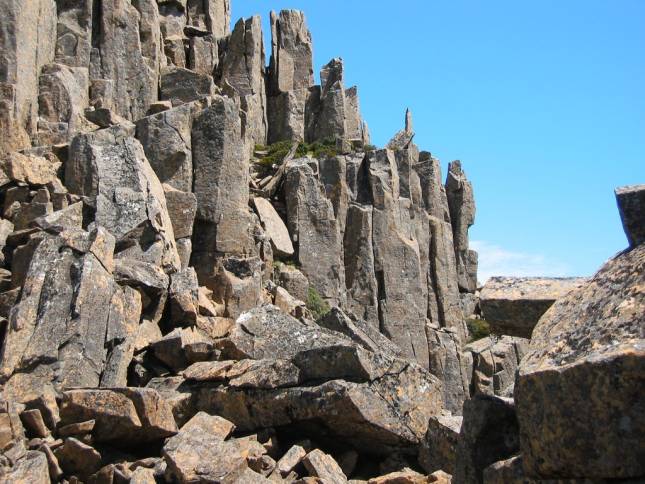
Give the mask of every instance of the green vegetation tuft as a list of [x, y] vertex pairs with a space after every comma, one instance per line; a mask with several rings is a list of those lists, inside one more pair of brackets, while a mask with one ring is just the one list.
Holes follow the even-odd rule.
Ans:
[[378, 149], [375, 145], [369, 144], [368, 144], [364, 146], [364, 151], [367, 152], [375, 151]]
[[306, 304], [308, 309], [311, 311], [316, 320], [318, 320], [325, 316], [331, 309], [328, 303], [322, 298], [318, 292], [313, 286], [309, 286], [308, 292], [308, 296]]
[[467, 319], [467, 326], [471, 335], [470, 342], [476, 341], [483, 338], [487, 337], [491, 335], [491, 329], [489, 324], [485, 320], [481, 319]]
[[[268, 151], [267, 155], [256, 162], [263, 167], [269, 168], [275, 165], [281, 165], [284, 159], [289, 152], [292, 146], [292, 141], [280, 141], [266, 147], [259, 145], [255, 145], [255, 151]], [[307, 155], [311, 155], [315, 158], [331, 157], [337, 155], [336, 145], [335, 140], [330, 139], [315, 142], [310, 144], [304, 143], [300, 143], [296, 152], [296, 157], [303, 157]]]

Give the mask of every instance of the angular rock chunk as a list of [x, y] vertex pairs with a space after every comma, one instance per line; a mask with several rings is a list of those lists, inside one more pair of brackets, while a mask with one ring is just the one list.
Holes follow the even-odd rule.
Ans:
[[69, 475], [76, 475], [83, 479], [87, 479], [91, 475], [98, 471], [101, 467], [102, 458], [100, 453], [92, 447], [74, 438], [66, 438], [64, 445], [55, 450], [55, 455], [63, 470]]
[[294, 253], [293, 245], [286, 226], [269, 201], [263, 198], [255, 197], [253, 200], [253, 204], [257, 212], [266, 234], [270, 238], [274, 254], [285, 257], [291, 257]]
[[193, 176], [191, 141], [191, 132], [193, 113], [199, 103], [190, 103], [143, 118], [137, 122], [137, 137], [143, 146], [147, 159], [161, 182], [181, 191], [192, 192]]
[[309, 453], [303, 458], [303, 462], [309, 473], [311, 475], [331, 484], [343, 484], [347, 482], [347, 478], [338, 464], [332, 457], [324, 453], [317, 448]]
[[169, 217], [172, 223], [174, 235], [176, 239], [187, 238], [191, 237], [193, 232], [193, 228], [197, 207], [197, 200], [194, 194], [190, 192], [185, 192], [177, 190], [168, 185], [164, 185], [164, 190]]
[[513, 400], [494, 396], [477, 395], [464, 403], [462, 427], [459, 440], [454, 478], [455, 483], [483, 483], [483, 470], [493, 463], [511, 457], [519, 451], [519, 429]]
[[331, 203], [325, 196], [316, 172], [307, 158], [293, 161], [287, 169], [284, 189], [287, 202], [287, 217], [290, 234], [297, 245], [298, 259], [302, 270], [322, 297], [337, 305], [341, 298], [341, 288], [344, 284], [344, 266], [341, 259], [341, 239], [339, 227]]
[[230, 0], [188, 0], [184, 2], [186, 8], [187, 22], [188, 27], [193, 31], [199, 33], [210, 33], [216, 38], [221, 38], [227, 36], [230, 31], [231, 11]]
[[225, 306], [224, 316], [235, 319], [244, 312], [257, 306], [261, 303], [262, 291], [262, 264], [259, 258], [248, 258], [244, 259], [233, 257], [220, 260], [215, 282], [214, 299]]
[[471, 384], [471, 394], [480, 393], [508, 397], [512, 398], [516, 371], [520, 361], [528, 349], [529, 341], [522, 338], [504, 336], [499, 339], [492, 337], [488, 337], [469, 344], [464, 349], [473, 355], [473, 378]]
[[437, 470], [444, 470], [449, 473], [454, 474], [457, 463], [457, 451], [462, 423], [463, 417], [459, 416], [442, 415], [430, 418], [427, 432], [419, 450], [419, 463], [429, 474]]
[[96, 420], [91, 434], [96, 442], [112, 442], [126, 448], [141, 443], [157, 441], [177, 433], [177, 427], [170, 407], [155, 390], [146, 388], [121, 388], [119, 389], [71, 390], [64, 393], [60, 409], [63, 424], [77, 423], [89, 420]]
[[543, 314], [553, 305], [555, 301], [564, 296], [572, 290], [582, 285], [587, 280], [583, 278], [529, 278], [493, 277], [487, 281], [480, 293], [480, 305], [483, 317], [491, 326], [496, 333], [504, 334], [526, 338], [530, 338], [534, 327]]
[[160, 99], [172, 101], [173, 107], [206, 97], [213, 96], [216, 92], [212, 76], [197, 73], [185, 68], [177, 67], [164, 67], [161, 72], [160, 79]]
[[25, 453], [24, 457], [18, 460], [12, 468], [5, 475], [0, 469], [0, 476], [3, 482], [21, 484], [25, 483], [34, 484], [50, 484], [50, 478], [48, 462], [46, 455], [41, 452], [30, 450]]
[[624, 229], [627, 236], [630, 247], [634, 247], [645, 242], [645, 185], [634, 185], [617, 188], [615, 192], [621, 218]]
[[55, 49], [55, 61], [72, 67], [86, 67], [90, 65], [92, 22], [92, 17], [94, 2], [79, 2], [75, 0], [58, 0], [56, 4], [57, 8], [57, 35]]
[[117, 252], [128, 252], [133, 257], [162, 266], [168, 270], [178, 269], [180, 264], [171, 223], [162, 186], [149, 164], [140, 143], [118, 127], [77, 136], [70, 147], [70, 158], [66, 166], [65, 175], [66, 185], [72, 193], [89, 197], [96, 197], [96, 207], [95, 220], [97, 224], [106, 228], [117, 240]]
[[261, 20], [258, 15], [246, 20], [241, 19], [237, 22], [229, 40], [225, 54], [219, 66], [222, 74], [218, 84], [230, 86], [240, 98], [242, 110], [244, 114], [244, 130], [247, 137], [255, 144], [265, 145], [267, 140], [267, 107], [265, 77], [265, 54]]
[[104, 231], [99, 230], [90, 234], [81, 231], [65, 232], [58, 236], [45, 236], [35, 250], [18, 304], [12, 313], [10, 330], [5, 339], [2, 354], [2, 370], [5, 377], [11, 376], [4, 389], [20, 401], [27, 401], [42, 392], [42, 387], [51, 383], [60, 388], [75, 386], [98, 387], [108, 356], [109, 327], [114, 330], [119, 320], [126, 324], [137, 324], [139, 315], [131, 312], [133, 307], [123, 289], [118, 286], [109, 271], [114, 243], [113, 238]]
[[641, 244], [632, 250], [622, 253], [604, 265], [593, 278], [557, 301], [541, 318], [534, 330], [528, 352], [521, 362], [515, 390], [524, 467], [529, 477], [573, 477], [596, 476], [619, 478], [642, 476], [645, 472], [645, 464], [642, 458], [642, 436], [645, 431], [645, 415], [640, 409], [645, 371], [645, 356], [643, 332], [643, 315], [645, 311], [645, 245]]

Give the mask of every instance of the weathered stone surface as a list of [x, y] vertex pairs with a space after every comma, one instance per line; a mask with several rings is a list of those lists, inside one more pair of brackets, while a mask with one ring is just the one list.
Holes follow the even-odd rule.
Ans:
[[394, 472], [375, 478], [369, 479], [368, 484], [425, 484], [431, 482], [436, 482], [435, 480], [431, 480], [429, 476], [425, 476], [415, 471], [407, 469], [409, 470], [406, 470]]
[[246, 136], [255, 144], [265, 145], [267, 140], [267, 108], [265, 78], [265, 55], [261, 19], [258, 15], [246, 20], [241, 19], [237, 22], [228, 41], [226, 52], [220, 64], [221, 76], [219, 83], [231, 86], [240, 98], [243, 115], [243, 129]]
[[[11, 328], [5, 339], [2, 354], [3, 375], [10, 378], [4, 389], [21, 401], [29, 401], [41, 392], [41, 386], [51, 383], [61, 388], [75, 386], [98, 386], [109, 354], [106, 348], [110, 340], [108, 327], [115, 328], [120, 324], [137, 324], [139, 316], [126, 294], [115, 282], [107, 267], [111, 266], [113, 240], [104, 230], [92, 232], [64, 232], [59, 236], [45, 237], [35, 250], [18, 304], [11, 314]], [[108, 246], [104, 253], [100, 249], [102, 245]]]
[[[54, 162], [49, 158], [33, 155], [26, 155], [15, 152], [2, 157], [1, 168], [7, 183], [12, 181], [23, 184], [42, 186], [52, 183], [57, 179], [57, 171], [60, 166], [60, 162]], [[7, 206], [5, 201], [5, 211]]]
[[306, 450], [299, 445], [294, 445], [277, 461], [276, 466], [276, 471], [280, 473], [281, 477], [285, 477], [288, 476], [307, 454]]
[[421, 151], [419, 155], [419, 162], [413, 167], [419, 176], [425, 208], [430, 215], [445, 222], [450, 222], [450, 215], [445, 187], [442, 182], [441, 169], [439, 161], [428, 152]]
[[192, 192], [193, 176], [193, 171], [191, 145], [191, 133], [193, 110], [197, 108], [195, 104], [186, 104], [142, 119], [137, 122], [137, 137], [143, 146], [147, 159], [161, 182], [181, 191]]
[[58, 0], [56, 4], [57, 10], [57, 21], [55, 52], [55, 62], [73, 67], [83, 67], [87, 68], [90, 64], [92, 24], [93, 2], [80, 2], [73, 0]]
[[593, 278], [557, 301], [543, 316], [534, 330], [528, 352], [521, 362], [515, 392], [518, 406], [524, 467], [528, 476], [557, 477], [592, 477], [621, 478], [641, 476], [645, 473], [642, 448], [642, 436], [645, 429], [642, 395], [645, 355], [643, 347], [643, 315], [645, 311], [645, 244], [620, 254], [605, 264]]
[[268, 90], [269, 94], [268, 105], [268, 142], [273, 143], [280, 140], [305, 139], [305, 107], [309, 93], [309, 89], [313, 84], [313, 60], [311, 35], [306, 25], [304, 13], [293, 10], [284, 10], [277, 14], [271, 11], [272, 51], [268, 75]]
[[234, 474], [248, 467], [244, 452], [244, 445], [236, 440], [225, 441], [218, 417], [212, 417], [201, 412], [183, 426], [177, 435], [169, 439], [164, 446], [162, 453], [167, 466], [165, 477], [171, 482], [187, 483], [192, 482], [226, 482], [226, 477]]
[[338, 225], [331, 202], [325, 196], [317, 174], [317, 166], [312, 168], [310, 159], [294, 160], [287, 169], [284, 189], [287, 202], [287, 217], [289, 229], [292, 239], [297, 245], [297, 256], [301, 269], [322, 297], [337, 305], [342, 296], [341, 289], [344, 284], [344, 267], [341, 257], [341, 248], [342, 242]]
[[457, 452], [463, 417], [459, 416], [445, 415], [430, 417], [427, 433], [419, 449], [419, 463], [426, 472], [430, 473], [440, 470], [444, 470], [450, 474], [454, 474], [456, 466]]
[[347, 482], [347, 478], [336, 461], [330, 456], [317, 449], [315, 449], [307, 454], [302, 460], [310, 475], [321, 479], [323, 482], [333, 484], [343, 484]]
[[197, 218], [192, 259], [202, 285], [215, 289], [215, 281], [219, 267], [218, 260], [222, 255], [242, 255], [255, 253], [253, 233], [254, 220], [248, 209], [249, 190], [248, 186], [249, 174], [248, 166], [249, 156], [242, 139], [240, 119], [234, 102], [226, 98], [218, 97], [213, 100], [213, 104], [199, 115], [195, 121], [192, 133], [194, 173], [194, 192], [197, 198]]
[[307, 277], [298, 269], [289, 265], [283, 265], [285, 264], [279, 266], [278, 283], [287, 290], [291, 295], [300, 300], [305, 301], [307, 300], [309, 284]]
[[10, 0], [4, 0], [2, 4], [3, 26], [0, 41], [0, 108], [0, 154], [29, 146], [29, 137], [35, 134], [37, 129], [38, 103], [38, 86], [40, 70], [43, 66], [52, 62], [54, 55], [56, 32], [56, 5], [54, 0], [35, 0], [27, 3]]
[[493, 337], [487, 337], [466, 345], [464, 351], [471, 353], [473, 358], [473, 370], [471, 386], [471, 395], [480, 393], [508, 397], [512, 397], [513, 393], [516, 371], [522, 358], [528, 349], [529, 341], [522, 338], [503, 336], [501, 338]]
[[615, 193], [621, 218], [628, 241], [632, 248], [644, 242], [645, 242], [645, 185], [635, 185], [616, 188]]
[[173, 370], [178, 371], [186, 368], [193, 362], [189, 351], [191, 346], [204, 343], [207, 345], [211, 344], [209, 338], [199, 330], [192, 328], [177, 328], [166, 335], [160, 340], [151, 344], [154, 351], [156, 358]]
[[290, 257], [294, 254], [294, 250], [287, 227], [269, 201], [263, 198], [255, 197], [253, 200], [253, 204], [262, 224], [266, 234], [271, 240], [273, 250], [275, 255], [286, 257]]
[[[92, 102], [98, 107], [113, 109], [119, 115], [131, 121], [144, 117], [150, 104], [157, 100], [157, 79], [156, 72], [152, 72], [143, 55], [139, 29], [139, 23], [142, 16], [132, 3], [118, 0], [104, 0], [97, 5], [99, 10], [93, 14], [98, 20], [101, 35], [97, 39], [93, 38], [93, 48], [91, 52], [90, 79], [99, 82], [92, 89]], [[96, 88], [100, 85], [110, 87], [106, 89]]]
[[159, 266], [149, 263], [124, 257], [117, 259], [114, 268], [114, 277], [117, 282], [122, 285], [126, 285], [134, 288], [140, 292], [142, 296], [142, 316], [156, 323], [161, 319], [166, 303], [169, 284], [169, 278]]
[[519, 429], [513, 400], [500, 397], [484, 395], [476, 395], [464, 403], [463, 418], [459, 440], [454, 478], [455, 484], [468, 483], [483, 483], [483, 470], [493, 463], [511, 457], [519, 451]]
[[103, 389], [71, 390], [64, 393], [60, 409], [63, 424], [77, 423], [89, 420], [96, 420], [91, 434], [96, 442], [109, 442], [126, 448], [140, 443], [157, 441], [177, 433], [177, 427], [170, 407], [155, 390], [146, 388], [120, 388], [116, 389]]
[[387, 143], [387, 148], [391, 150], [396, 150], [407, 149], [415, 135], [413, 127], [412, 116], [410, 109], [406, 109], [405, 118], [405, 125], [404, 129], [396, 133], [394, 137]]
[[223, 358], [290, 359], [300, 370], [300, 378], [304, 381], [310, 380], [315, 386], [294, 386], [269, 390], [259, 388], [203, 387], [199, 391], [196, 402], [197, 408], [218, 414], [232, 421], [244, 432], [259, 428], [297, 424], [315, 418], [332, 434], [355, 445], [369, 445], [374, 452], [380, 453], [400, 449], [409, 451], [425, 434], [428, 417], [442, 408], [440, 382], [416, 365], [385, 355], [376, 355], [359, 347], [349, 339], [337, 333], [315, 326], [304, 324], [280, 312], [275, 307], [267, 306], [255, 309], [241, 316], [227, 338], [218, 343]]
[[169, 297], [171, 317], [174, 325], [179, 326], [195, 325], [199, 311], [199, 305], [198, 282], [196, 273], [193, 268], [188, 268], [172, 275], [169, 291]]
[[74, 438], [71, 437], [66, 439], [64, 445], [55, 450], [55, 455], [63, 470], [69, 475], [75, 475], [85, 480], [100, 469], [102, 460], [101, 454], [94, 448]]
[[191, 237], [193, 232], [193, 226], [196, 214], [197, 206], [197, 201], [196, 197], [193, 193], [176, 190], [169, 185], [163, 184], [168, 214], [173, 226], [173, 232], [176, 239]]
[[245, 311], [252, 309], [261, 303], [262, 291], [262, 265], [259, 258], [240, 258], [230, 257], [220, 260], [218, 269], [215, 279], [214, 299], [225, 306], [224, 316], [235, 319]]
[[347, 139], [346, 116], [346, 104], [345, 89], [343, 83], [343, 64], [342, 59], [337, 58], [332, 60], [322, 68], [320, 76], [321, 78], [321, 91], [318, 111], [316, 117], [313, 139]]
[[472, 186], [461, 167], [461, 162], [457, 160], [449, 164], [446, 185], [446, 192], [453, 231], [453, 240], [459, 280], [459, 287], [462, 292], [474, 292], [477, 287], [477, 255], [468, 249], [468, 230], [475, 222], [475, 204]]
[[185, 4], [187, 16], [187, 24], [190, 29], [197, 33], [210, 33], [216, 38], [226, 37], [230, 31], [231, 11], [230, 0], [186, 0]]
[[219, 49], [217, 40], [211, 35], [190, 37], [189, 42], [189, 49], [187, 61], [187, 67], [193, 71], [203, 75], [213, 75], [217, 68], [219, 63]]
[[13, 484], [47, 484], [51, 483], [47, 458], [45, 454], [37, 451], [29, 450], [25, 454], [5, 475], [4, 469], [0, 469], [0, 478], [5, 482]]
[[131, 257], [160, 265], [169, 270], [177, 269], [180, 263], [175, 244], [173, 231], [162, 186], [149, 164], [140, 143], [119, 128], [115, 127], [90, 134], [76, 136], [70, 148], [70, 157], [65, 170], [66, 185], [73, 194], [96, 198], [95, 222], [109, 231], [117, 239], [117, 252], [127, 253]]
[[212, 76], [206, 74], [202, 74], [180, 67], [165, 67], [161, 69], [160, 78], [160, 100], [170, 100], [174, 106], [176, 106], [210, 96], [214, 95], [216, 91]]
[[480, 305], [483, 317], [497, 333], [526, 338], [530, 338], [534, 327], [540, 318], [553, 304], [557, 300], [584, 283], [586, 280], [582, 278], [529, 278], [493, 277], [488, 280], [480, 292]]

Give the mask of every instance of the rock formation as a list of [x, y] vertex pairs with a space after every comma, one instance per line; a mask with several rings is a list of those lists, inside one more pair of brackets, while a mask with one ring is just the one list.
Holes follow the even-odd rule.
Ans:
[[[0, 346], [0, 482], [86, 483], [219, 482], [381, 483], [482, 482], [486, 479], [642, 478], [643, 296], [642, 187], [621, 188], [616, 194], [630, 246], [589, 281], [492, 281], [477, 295], [477, 254], [469, 248], [468, 230], [476, 218], [473, 189], [459, 160], [450, 163], [445, 184], [438, 159], [415, 146], [412, 113], [406, 110], [405, 125], [382, 150], [371, 146], [356, 87], [345, 86], [343, 60], [335, 57], [320, 70], [320, 86], [314, 82], [312, 37], [301, 11], [271, 13], [271, 53], [268, 67], [260, 17], [238, 20], [232, 30], [229, 0], [0, 0]], [[465, 320], [480, 309], [497, 334], [473, 342]]]

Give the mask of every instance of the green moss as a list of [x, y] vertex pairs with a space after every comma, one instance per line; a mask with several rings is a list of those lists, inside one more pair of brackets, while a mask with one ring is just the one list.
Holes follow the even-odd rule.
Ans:
[[318, 292], [313, 286], [309, 286], [308, 293], [307, 303], [306, 304], [308, 309], [311, 311], [315, 318], [317, 320], [321, 318], [327, 314], [331, 309], [328, 303], [322, 298]]
[[467, 324], [471, 337], [470, 342], [475, 341], [486, 337], [491, 335], [491, 329], [489, 324], [485, 320], [481, 319], [473, 319], [467, 319]]

